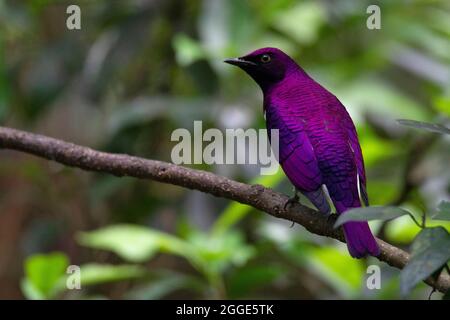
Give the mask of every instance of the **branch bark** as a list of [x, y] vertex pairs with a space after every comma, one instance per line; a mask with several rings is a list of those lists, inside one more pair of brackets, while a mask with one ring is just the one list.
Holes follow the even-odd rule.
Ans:
[[[297, 203], [284, 211], [284, 205], [288, 199], [286, 196], [260, 185], [250, 185], [242, 183], [205, 171], [192, 169], [156, 160], [150, 160], [127, 155], [106, 153], [41, 135], [4, 127], [0, 127], [0, 148], [17, 150], [69, 166], [91, 171], [107, 173], [117, 176], [128, 176], [143, 179], [148, 179], [201, 191], [215, 196], [229, 199], [248, 205], [265, 212], [277, 218], [285, 219], [300, 224], [312, 233], [344, 241], [342, 230], [333, 228], [334, 220], [325, 218], [319, 212]], [[391, 245], [382, 240], [377, 239], [381, 252], [377, 259], [401, 270], [406, 265], [410, 257], [408, 253], [401, 249]], [[442, 273], [437, 280], [431, 278], [424, 280], [428, 285], [444, 293], [450, 288], [450, 275]]]

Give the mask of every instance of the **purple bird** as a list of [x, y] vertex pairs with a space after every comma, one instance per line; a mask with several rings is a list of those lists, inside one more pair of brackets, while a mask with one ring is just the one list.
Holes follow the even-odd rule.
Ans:
[[[262, 48], [242, 57], [224, 60], [225, 62], [239, 67], [251, 76], [262, 89], [264, 97], [264, 110], [267, 129], [279, 129], [279, 162], [285, 173], [296, 189], [295, 196], [287, 202], [298, 201], [297, 190], [304, 195], [324, 214], [328, 215], [331, 211], [324, 185], [339, 215], [351, 208], [361, 207], [361, 198], [367, 207], [369, 203], [366, 188], [366, 178], [363, 158], [355, 127], [345, 108], [335, 96], [311, 78], [293, 59], [277, 48]], [[375, 239], [371, 232], [367, 222], [348, 222], [343, 225], [344, 234], [351, 257], [360, 258], [369, 255], [378, 256], [380, 251]]]

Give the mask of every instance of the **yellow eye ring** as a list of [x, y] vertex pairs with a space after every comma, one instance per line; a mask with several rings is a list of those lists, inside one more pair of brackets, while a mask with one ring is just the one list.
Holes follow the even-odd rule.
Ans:
[[271, 59], [270, 55], [267, 54], [263, 54], [260, 59], [261, 62], [263, 63], [267, 63], [271, 61]]

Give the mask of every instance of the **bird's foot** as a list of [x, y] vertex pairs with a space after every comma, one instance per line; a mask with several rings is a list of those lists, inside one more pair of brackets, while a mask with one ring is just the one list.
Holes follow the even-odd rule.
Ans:
[[285, 209], [286, 211], [287, 207], [299, 202], [299, 197], [297, 193], [295, 193], [295, 195], [287, 200], [284, 206], [284, 211]]
[[327, 222], [333, 225], [333, 227], [338, 217], [338, 214], [334, 213], [331, 213], [326, 216]]

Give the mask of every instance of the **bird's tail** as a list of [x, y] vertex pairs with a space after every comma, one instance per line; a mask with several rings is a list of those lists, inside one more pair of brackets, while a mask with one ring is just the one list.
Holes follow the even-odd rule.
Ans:
[[377, 256], [380, 254], [380, 250], [367, 222], [346, 222], [343, 226], [344, 233], [350, 255], [355, 258], [361, 258], [367, 255]]
[[[381, 253], [375, 238], [372, 233], [367, 222], [351, 221], [343, 224], [343, 228], [344, 234], [349, 252], [352, 257], [356, 258], [360, 258], [364, 257], [368, 255], [377, 256]], [[336, 211], [340, 214], [344, 214], [350, 208], [342, 202], [335, 202]], [[358, 207], [361, 205], [358, 203], [354, 203], [354, 207]]]

